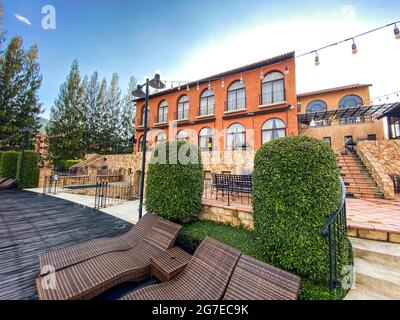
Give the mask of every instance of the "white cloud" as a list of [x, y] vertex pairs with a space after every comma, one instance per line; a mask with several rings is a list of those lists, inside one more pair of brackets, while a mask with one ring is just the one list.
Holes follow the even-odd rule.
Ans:
[[16, 13], [14, 13], [14, 15], [16, 18], [18, 20], [30, 26], [31, 24], [30, 20], [26, 17]]
[[[334, 11], [311, 16], [296, 16], [280, 22], [267, 22], [259, 26], [238, 32], [234, 30], [217, 40], [211, 35], [209, 39], [199, 43], [185, 53], [186, 58], [182, 61], [179, 69], [165, 77], [171, 79], [194, 80], [277, 55], [295, 50], [297, 54], [313, 50], [385, 24], [389, 22], [382, 17], [366, 20], [356, 15], [356, 9], [352, 6], [346, 5]], [[314, 54], [296, 58], [296, 66], [297, 92], [303, 92], [356, 83], [373, 83], [371, 90], [372, 97], [400, 90], [398, 83], [398, 74], [400, 74], [400, 41], [394, 39], [393, 28], [387, 28], [356, 39], [358, 52], [355, 56], [351, 52], [351, 41], [320, 51], [319, 55], [321, 63], [319, 67], [314, 66]]]

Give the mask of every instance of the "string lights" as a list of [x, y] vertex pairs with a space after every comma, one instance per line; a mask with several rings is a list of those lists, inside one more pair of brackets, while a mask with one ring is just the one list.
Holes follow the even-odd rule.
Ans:
[[[351, 50], [353, 55], [358, 54], [358, 49], [356, 44], [355, 39], [366, 35], [379, 30], [392, 26], [394, 27], [393, 32], [396, 39], [400, 39], [400, 31], [397, 26], [400, 22], [400, 20], [398, 20], [376, 28], [367, 31], [353, 36], [337, 42], [329, 44], [313, 50], [297, 55], [296, 58], [302, 57], [308, 55], [313, 54], [315, 55], [314, 62], [315, 66], [320, 66], [320, 61], [319, 52], [325, 49], [347, 42], [352, 41]], [[171, 83], [171, 89], [174, 88], [174, 84], [178, 84], [177, 90], [181, 90], [181, 84], [187, 84], [187, 89], [194, 81], [172, 81], [164, 80], [164, 82]], [[203, 79], [209, 82], [209, 89], [211, 81], [221, 80], [221, 88], [224, 88], [225, 85], [223, 77], [216, 77], [214, 78], [209, 78]], [[260, 74], [260, 79], [264, 78], [263, 70], [261, 67]], [[240, 78], [240, 83], [242, 84], [244, 83], [243, 76], [242, 72]], [[289, 73], [287, 65], [284, 70], [285, 75]], [[196, 88], [199, 91], [199, 80], [194, 83], [197, 83]], [[252, 70], [247, 72], [252, 72]]]

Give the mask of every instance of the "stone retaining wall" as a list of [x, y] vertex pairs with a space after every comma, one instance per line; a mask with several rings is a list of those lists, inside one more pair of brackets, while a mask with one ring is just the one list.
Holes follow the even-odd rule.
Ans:
[[389, 175], [393, 173], [400, 173], [400, 141], [396, 140], [382, 140], [378, 141], [359, 141], [356, 147], [357, 153], [378, 185], [380, 189], [384, 194], [385, 198], [391, 199], [394, 198], [394, 189], [393, 182]]

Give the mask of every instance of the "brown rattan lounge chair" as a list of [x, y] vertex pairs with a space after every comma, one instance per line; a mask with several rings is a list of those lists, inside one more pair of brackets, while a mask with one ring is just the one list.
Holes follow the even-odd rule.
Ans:
[[0, 190], [4, 190], [13, 189], [16, 185], [16, 181], [13, 179], [7, 179], [1, 183], [0, 186]]
[[296, 300], [298, 296], [300, 284], [300, 278], [292, 274], [257, 260], [251, 257], [242, 254], [235, 268], [225, 294], [224, 296], [224, 300]]
[[221, 299], [234, 300], [244, 300], [297, 299], [300, 282], [300, 278], [287, 272], [274, 267], [242, 254], [238, 251], [217, 241], [207, 237], [198, 248], [186, 268], [174, 279], [168, 282], [148, 286], [133, 292], [123, 297], [122, 300], [182, 300], [186, 299], [197, 300], [217, 300]]
[[40, 276], [46, 275], [51, 271], [58, 271], [84, 261], [108, 253], [129, 250], [138, 245], [142, 240], [156, 224], [163, 220], [161, 217], [153, 214], [146, 214], [126, 233], [122, 236], [111, 238], [100, 238], [91, 240], [84, 243], [71, 246], [44, 253], [39, 255], [39, 260]]
[[122, 300], [220, 300], [223, 296], [234, 268], [240, 256], [240, 251], [219, 242], [207, 236], [202, 242], [186, 267], [177, 277], [169, 281], [159, 284], [151, 285], [133, 292], [123, 297]]
[[9, 178], [6, 178], [0, 177], [0, 185], [8, 179]]
[[172, 247], [180, 230], [181, 226], [163, 219], [161, 219], [158, 223], [154, 225], [144, 238], [136, 246], [129, 250], [123, 251], [116, 251], [105, 253], [50, 274], [37, 278], [36, 283], [39, 299], [44, 300], [89, 299], [121, 283], [128, 281], [140, 281], [149, 278], [151, 273], [151, 258]]

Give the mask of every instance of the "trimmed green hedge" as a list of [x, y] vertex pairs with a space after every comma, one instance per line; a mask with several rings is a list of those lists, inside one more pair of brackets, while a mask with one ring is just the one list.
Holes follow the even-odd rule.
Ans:
[[336, 158], [330, 146], [318, 139], [305, 136], [292, 136], [273, 141], [262, 146], [258, 151], [255, 158], [253, 188], [253, 214], [258, 243], [265, 260], [276, 266], [310, 279], [316, 283], [326, 283], [328, 272], [328, 263], [327, 259], [328, 249], [326, 241], [321, 237], [320, 232], [322, 226], [326, 220], [337, 208], [340, 202], [341, 193]]
[[17, 169], [18, 163], [19, 153], [15, 151], [5, 151], [7, 152], [3, 152], [0, 170], [0, 177], [15, 179], [17, 174]]
[[36, 152], [32, 151], [24, 151], [24, 157], [22, 174], [23, 175], [19, 176], [20, 173], [18, 169], [17, 176], [19, 179], [19, 188], [34, 188], [38, 186], [39, 174], [39, 167], [40, 157]]
[[[0, 151], [0, 171], [1, 169], [2, 157], [2, 155], [4, 152], [5, 151]], [[0, 172], [0, 178], [1, 176], [1, 171]]]
[[65, 164], [68, 169], [72, 167], [72, 166], [80, 163], [81, 162], [83, 161], [81, 160], [67, 160]]
[[146, 196], [145, 204], [147, 212], [158, 214], [168, 219], [181, 223], [187, 222], [198, 216], [201, 209], [203, 186], [203, 168], [201, 162], [201, 155], [197, 147], [185, 141], [166, 141], [158, 145], [153, 152], [147, 173]]

